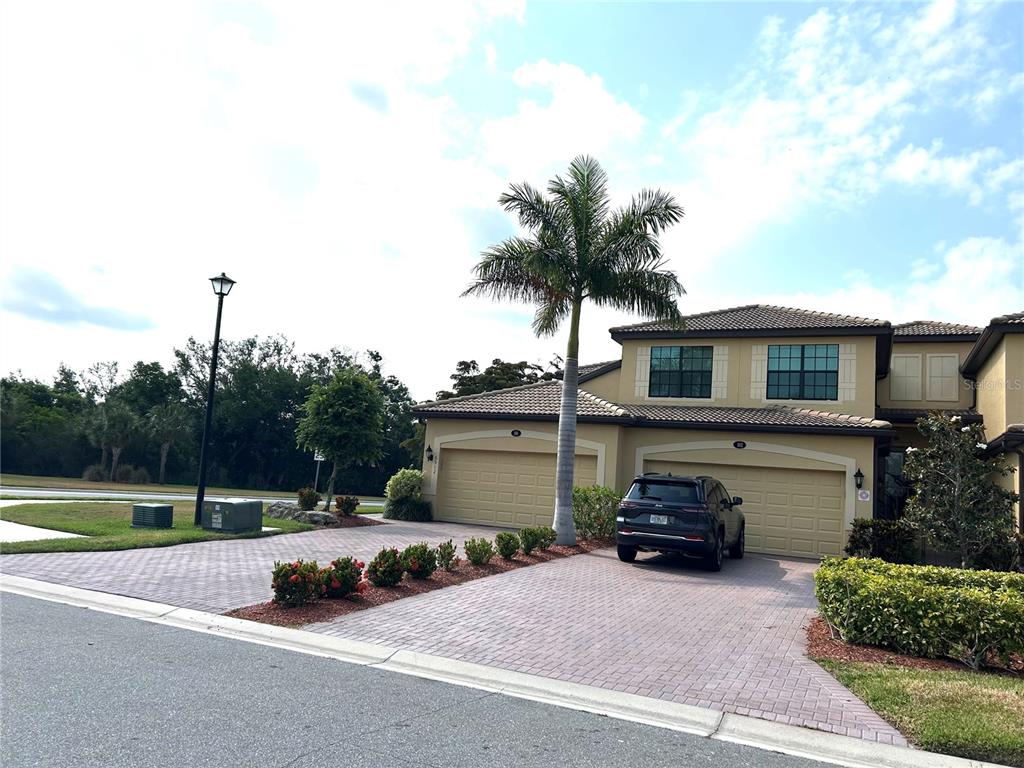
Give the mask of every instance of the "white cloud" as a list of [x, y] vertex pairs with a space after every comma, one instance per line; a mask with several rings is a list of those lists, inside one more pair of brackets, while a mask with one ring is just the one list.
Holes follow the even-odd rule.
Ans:
[[[1001, 157], [1003, 153], [997, 148], [991, 147], [955, 156], [941, 156], [942, 142], [936, 139], [929, 150], [912, 144], [904, 146], [886, 168], [885, 173], [888, 178], [913, 186], [934, 185], [948, 191], [954, 191], [966, 194], [971, 204], [977, 205], [981, 202], [984, 194], [980, 178], [981, 170]], [[1013, 168], [1020, 165], [1021, 161], [1017, 161], [988, 172], [988, 187], [996, 190], [1012, 177]]]
[[520, 66], [513, 74], [515, 84], [527, 91], [542, 90], [547, 99], [545, 104], [534, 98], [523, 98], [514, 114], [484, 122], [480, 129], [483, 159], [507, 171], [510, 178], [545, 178], [554, 170], [562, 171], [568, 160], [579, 154], [605, 156], [638, 138], [646, 123], [645, 118], [627, 102], [617, 98], [607, 90], [601, 77], [587, 72], [572, 64], [542, 60]]

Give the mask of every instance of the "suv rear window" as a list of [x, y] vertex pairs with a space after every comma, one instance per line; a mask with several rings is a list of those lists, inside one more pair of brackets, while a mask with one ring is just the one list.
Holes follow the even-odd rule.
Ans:
[[699, 503], [698, 489], [696, 484], [672, 483], [655, 480], [649, 481], [634, 481], [626, 495], [626, 499], [639, 500], [644, 499], [676, 504]]

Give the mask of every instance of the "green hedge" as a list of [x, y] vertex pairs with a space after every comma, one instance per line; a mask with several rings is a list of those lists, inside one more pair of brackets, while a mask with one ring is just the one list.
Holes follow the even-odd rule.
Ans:
[[595, 485], [587, 487], [574, 487], [572, 501], [574, 525], [579, 536], [584, 539], [614, 538], [616, 530], [616, 515], [622, 495], [613, 489]]
[[815, 573], [815, 590], [820, 612], [834, 632], [844, 641], [888, 647], [899, 652], [918, 656], [953, 658], [977, 669], [992, 655], [1005, 662], [1010, 654], [1024, 654], [1024, 575], [927, 566], [897, 565], [874, 559], [826, 558]]

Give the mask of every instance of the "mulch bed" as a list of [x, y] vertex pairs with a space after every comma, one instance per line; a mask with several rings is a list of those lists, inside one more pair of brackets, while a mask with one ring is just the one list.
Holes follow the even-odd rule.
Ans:
[[380, 520], [368, 518], [364, 515], [352, 515], [339, 518], [338, 523], [332, 527], [348, 528], [378, 525], [382, 525], [387, 524]]
[[397, 587], [372, 587], [360, 594], [353, 594], [343, 599], [322, 599], [310, 604], [294, 608], [283, 607], [271, 601], [229, 611], [224, 615], [280, 626], [292, 627], [321, 622], [405, 598], [528, 566], [590, 552], [611, 545], [607, 540], [584, 540], [574, 547], [555, 545], [543, 551], [535, 551], [528, 556], [518, 552], [513, 561], [506, 561], [497, 555], [485, 566], [475, 566], [463, 558], [453, 572], [438, 570], [427, 580], [415, 580], [406, 575]]
[[[943, 671], [970, 671], [969, 667], [953, 660], [924, 658], [906, 655], [876, 646], [849, 644], [837, 638], [833, 638], [826, 622], [820, 617], [814, 617], [806, 628], [807, 638], [807, 654], [811, 659], [847, 662], [863, 662], [889, 665], [922, 670]], [[1024, 670], [1024, 659], [1012, 658], [1009, 667], [994, 668], [984, 667], [987, 672], [1019, 674]]]

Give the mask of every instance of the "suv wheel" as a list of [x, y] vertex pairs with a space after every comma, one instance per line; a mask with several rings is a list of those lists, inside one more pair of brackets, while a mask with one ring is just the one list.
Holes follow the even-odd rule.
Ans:
[[745, 526], [742, 526], [736, 541], [729, 549], [729, 556], [734, 559], [741, 559], [744, 557], [745, 545]]
[[630, 563], [635, 561], [637, 556], [638, 551], [636, 547], [619, 545], [617, 547], [617, 554], [619, 559], [624, 562]]
[[705, 566], [707, 570], [716, 572], [721, 570], [724, 558], [724, 534], [721, 530], [716, 534], [715, 546], [713, 552], [705, 557]]

